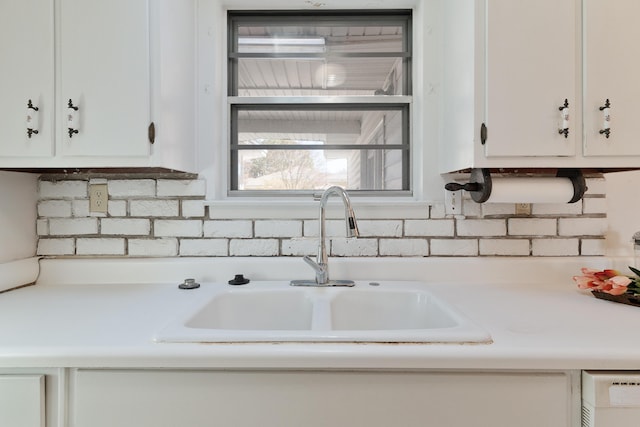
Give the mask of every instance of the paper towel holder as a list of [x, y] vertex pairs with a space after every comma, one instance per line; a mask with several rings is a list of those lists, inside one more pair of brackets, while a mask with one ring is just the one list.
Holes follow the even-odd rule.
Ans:
[[[492, 189], [492, 180], [490, 170], [486, 168], [475, 168], [471, 170], [470, 179], [468, 183], [462, 184], [452, 182], [445, 184], [445, 189], [449, 191], [455, 191], [464, 190], [470, 193], [471, 199], [478, 203], [483, 203], [487, 201], [491, 195]], [[582, 199], [587, 189], [585, 179], [580, 169], [558, 169], [555, 177], [562, 178], [569, 178], [573, 186], [573, 197], [566, 203], [574, 203]]]

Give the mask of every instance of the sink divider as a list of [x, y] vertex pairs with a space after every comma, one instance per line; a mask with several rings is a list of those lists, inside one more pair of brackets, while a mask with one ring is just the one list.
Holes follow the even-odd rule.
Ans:
[[331, 330], [331, 301], [329, 297], [325, 295], [321, 296], [317, 295], [313, 297], [313, 304], [311, 328], [313, 330], [323, 330], [321, 331]]

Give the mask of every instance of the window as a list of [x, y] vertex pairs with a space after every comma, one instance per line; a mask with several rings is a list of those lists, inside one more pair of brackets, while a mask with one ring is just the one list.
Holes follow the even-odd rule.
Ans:
[[340, 185], [352, 192], [370, 195], [406, 195], [411, 193], [410, 111], [411, 107], [411, 11], [384, 10], [380, 11], [327, 11], [229, 12], [228, 89], [230, 127], [229, 174], [229, 195], [309, 195], [332, 185]]

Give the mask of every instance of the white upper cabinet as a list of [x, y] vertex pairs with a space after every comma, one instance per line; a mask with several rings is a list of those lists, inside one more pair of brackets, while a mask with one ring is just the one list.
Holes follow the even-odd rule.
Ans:
[[[53, 36], [54, 17], [53, 2], [49, 0], [15, 0], [0, 2], [0, 156], [46, 157], [53, 155], [54, 85], [54, 45]], [[32, 108], [28, 108], [30, 100]], [[33, 129], [29, 134], [28, 129]]]
[[[195, 1], [172, 2], [167, 0], [28, 0], [3, 2], [0, 6], [0, 48], [3, 55], [0, 103], [0, 168], [72, 168], [159, 167], [194, 172], [195, 168], [194, 104], [195, 48]], [[27, 135], [28, 99], [39, 109], [39, 134]]]
[[440, 173], [477, 167], [498, 168], [613, 168], [640, 166], [640, 119], [640, 86], [635, 75], [640, 67], [640, 49], [631, 41], [640, 39], [640, 29], [634, 21], [640, 13], [640, 1], [630, 0], [443, 0], [441, 4], [444, 17], [442, 28], [444, 68], [442, 90], [442, 129], [440, 145]]
[[[585, 155], [590, 156], [640, 156], [640, 86], [639, 79], [640, 59], [640, 26], [636, 23], [640, 12], [640, 2], [636, 0], [584, 0], [584, 54], [585, 74], [584, 123]], [[600, 109], [605, 106], [609, 99], [609, 108]]]
[[[60, 47], [59, 51], [60, 69], [60, 110], [63, 114], [59, 121], [63, 144], [61, 150], [63, 156], [149, 156], [151, 145], [147, 135], [151, 121], [150, 98], [149, 6], [147, 0], [110, 0], [106, 1], [60, 0]], [[73, 123], [67, 123], [69, 116], [73, 116]], [[70, 101], [74, 108], [69, 108]]]
[[565, 133], [558, 133], [561, 126], [561, 109], [567, 99], [566, 113], [571, 117], [575, 111], [576, 101], [576, 54], [579, 46], [576, 41], [575, 0], [532, 0], [524, 1], [502, 0], [488, 0], [486, 7], [486, 31], [485, 87], [486, 105], [484, 121], [488, 129], [488, 137], [484, 147], [486, 156], [562, 156], [573, 155], [575, 151], [576, 128], [568, 120]]
[[551, 163], [574, 156], [581, 132], [579, 117], [580, 109], [579, 51], [579, 19], [580, 13], [579, 0], [443, 0], [441, 4], [443, 13], [443, 113], [440, 158], [440, 172], [448, 172], [474, 167], [558, 167]]

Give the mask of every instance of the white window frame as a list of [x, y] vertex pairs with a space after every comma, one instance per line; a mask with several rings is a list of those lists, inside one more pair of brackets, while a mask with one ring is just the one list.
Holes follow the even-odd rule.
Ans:
[[[391, 73], [400, 75], [400, 91], [389, 96], [354, 95], [292, 96], [273, 95], [267, 96], [251, 96], [242, 94], [240, 70], [243, 58], [248, 59], [257, 52], [243, 52], [237, 40], [229, 40], [228, 57], [228, 100], [232, 110], [230, 119], [231, 135], [229, 171], [230, 183], [228, 195], [238, 197], [262, 196], [267, 197], [281, 197], [296, 196], [309, 198], [313, 194], [319, 195], [319, 191], [307, 189], [295, 190], [265, 190], [241, 189], [238, 175], [240, 167], [238, 163], [242, 153], [257, 146], [240, 144], [237, 140], [240, 134], [238, 119], [239, 111], [271, 111], [275, 114], [289, 110], [322, 111], [369, 112], [387, 117], [394, 115], [399, 118], [400, 139], [378, 145], [374, 143], [323, 145], [324, 149], [344, 153], [357, 152], [359, 156], [372, 152], [388, 154], [399, 156], [401, 165], [400, 188], [362, 186], [349, 192], [352, 197], [371, 196], [390, 197], [411, 195], [411, 166], [410, 115], [412, 99], [411, 92], [411, 22], [410, 11], [389, 9], [365, 11], [359, 9], [340, 11], [287, 11], [286, 16], [276, 11], [232, 11], [229, 15], [229, 37], [241, 38], [238, 32], [241, 27], [259, 25], [279, 27], [285, 21], [301, 26], [311, 21], [311, 25], [326, 26], [341, 22], [340, 27], [369, 25], [398, 26], [402, 28], [401, 50], [397, 47], [392, 51], [362, 51], [357, 54], [367, 54], [367, 58], [349, 57], [354, 61], [374, 58], [399, 60], [403, 62], [398, 72], [395, 63]], [[317, 147], [311, 148], [307, 145], [286, 146], [298, 152], [317, 152]], [[261, 58], [286, 59], [273, 52], [260, 52]], [[275, 150], [283, 146], [273, 147], [268, 144], [269, 149]]]
[[[317, 202], [311, 198], [303, 200], [293, 197], [266, 197], [227, 197], [229, 136], [227, 86], [227, 10], [254, 10], [265, 9], [265, 4], [260, 0], [199, 0], [198, 9], [197, 119], [198, 161], [200, 176], [207, 181], [207, 203], [212, 218], [315, 218], [317, 214]], [[412, 69], [413, 101], [411, 117], [412, 162], [411, 166], [413, 195], [403, 197], [364, 197], [353, 200], [358, 215], [362, 218], [425, 218], [428, 214], [428, 207], [444, 195], [443, 180], [438, 173], [437, 163], [438, 127], [438, 110], [439, 101], [437, 91], [441, 77], [441, 47], [437, 40], [440, 26], [437, 2], [430, 0], [390, 0], [381, 8], [398, 9], [413, 9], [413, 52]], [[379, 5], [373, 8], [367, 0], [328, 0], [322, 3], [322, 9], [356, 9], [360, 8], [381, 9]], [[273, 0], [268, 3], [269, 9], [317, 9], [313, 4], [302, 0]], [[428, 53], [430, 60], [424, 61]]]

